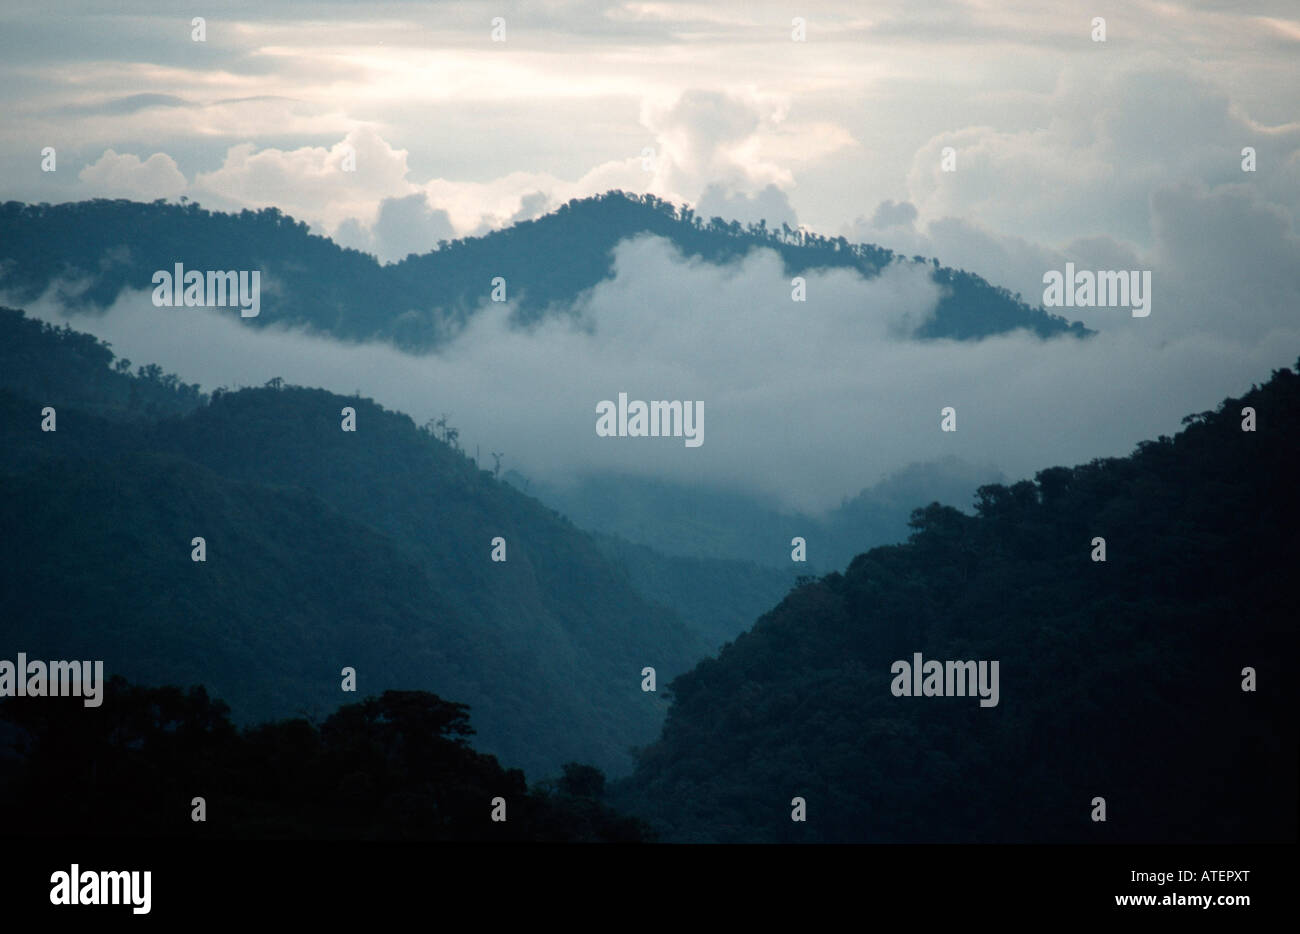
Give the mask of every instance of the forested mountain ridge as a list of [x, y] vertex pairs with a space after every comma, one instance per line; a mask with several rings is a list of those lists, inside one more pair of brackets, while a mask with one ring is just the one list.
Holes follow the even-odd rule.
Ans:
[[91, 335], [74, 330], [68, 325], [57, 327], [26, 316], [21, 310], [0, 306], [0, 348], [3, 386], [50, 404], [72, 405], [91, 414], [135, 419], [187, 412], [209, 400], [197, 384], [185, 384], [174, 374], [165, 373], [155, 363], [140, 364], [133, 373], [131, 360], [116, 357], [110, 345]]
[[[548, 215], [481, 236], [440, 243], [438, 248], [385, 267], [367, 254], [341, 247], [273, 208], [236, 214], [207, 211], [196, 204], [143, 203], [104, 199], [55, 205], [0, 204], [0, 289], [18, 304], [30, 303], [56, 285], [64, 302], [75, 306], [106, 307], [126, 288], [152, 290], [151, 275], [181, 262], [187, 269], [261, 270], [265, 287], [259, 316], [244, 319], [252, 327], [273, 324], [308, 327], [347, 340], [382, 339], [412, 351], [437, 346], [487, 300], [493, 277], [507, 276], [521, 321], [527, 323], [576, 301], [581, 294], [613, 275], [613, 247], [624, 239], [647, 233], [667, 238], [685, 255], [724, 264], [759, 246], [777, 251], [792, 277], [815, 269], [852, 268], [871, 278], [890, 263], [906, 259], [888, 249], [799, 231], [699, 217], [691, 210], [651, 196], [614, 192], [569, 202]], [[968, 272], [943, 267], [934, 259], [931, 274], [944, 293], [935, 313], [920, 329], [916, 337], [974, 339], [1023, 327], [1041, 336], [1091, 333], [1078, 322], [1069, 323]]]
[[[1179, 435], [1142, 443], [1132, 456], [1043, 470], [1031, 481], [981, 487], [975, 517], [936, 503], [914, 512], [910, 541], [860, 554], [847, 569], [798, 588], [730, 645], [671, 684], [673, 703], [660, 741], [642, 752], [636, 773], [618, 788], [618, 802], [661, 826], [675, 840], [870, 842], [974, 841], [1129, 842], [1237, 842], [1294, 840], [1296, 832], [1297, 650], [1294, 562], [1300, 551], [1300, 494], [1293, 480], [1300, 457], [1300, 375], [1283, 369], [1262, 386], [1187, 420]], [[894, 664], [923, 659], [999, 661], [1000, 700], [987, 708], [974, 696], [894, 696]], [[806, 799], [807, 822], [791, 821], [794, 797]], [[1096, 798], [1104, 798], [1108, 817], [1096, 822]]]
[[[665, 606], [645, 600], [588, 536], [530, 497], [495, 479], [447, 441], [366, 399], [280, 385], [215, 394], [209, 402], [175, 388], [174, 378], [116, 373], [105, 346], [7, 313], [0, 317], [0, 526], [0, 610], [6, 644], [35, 657], [104, 657], [110, 671], [149, 683], [204, 683], [245, 717], [262, 719], [337, 706], [343, 667], [356, 668], [360, 691], [427, 689], [472, 705], [482, 748], [537, 775], [568, 761], [588, 761], [615, 773], [628, 767], [628, 747], [652, 739], [662, 716], [663, 702], [640, 690], [641, 669], [650, 665], [669, 678], [703, 655], [708, 644]], [[59, 355], [73, 345], [92, 365], [64, 367], [62, 381], [22, 362], [34, 354]], [[152, 395], [182, 414], [136, 417], [128, 400]], [[107, 371], [116, 381], [95, 414], [79, 407], [98, 393]], [[355, 410], [357, 431], [342, 431], [343, 408]], [[195, 536], [205, 538], [205, 561], [192, 561]], [[490, 560], [497, 537], [504, 539], [505, 561]], [[45, 408], [54, 409], [53, 431], [42, 431]]]

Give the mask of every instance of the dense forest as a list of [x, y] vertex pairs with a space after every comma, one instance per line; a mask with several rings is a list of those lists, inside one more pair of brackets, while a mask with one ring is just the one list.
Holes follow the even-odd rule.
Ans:
[[[1296, 833], [1297, 729], [1295, 556], [1300, 552], [1300, 494], [1293, 479], [1300, 449], [1300, 375], [1281, 369], [1264, 385], [1186, 420], [1183, 432], [1141, 444], [1131, 456], [1039, 471], [1035, 480], [980, 488], [973, 517], [937, 502], [914, 512], [910, 541], [861, 554], [842, 572], [806, 582], [731, 644], [670, 684], [673, 703], [661, 740], [643, 752], [634, 776], [616, 787], [618, 802], [680, 841], [959, 842], [1207, 842], [1294, 841]], [[892, 663], [919, 652], [927, 659], [1000, 661], [1000, 703], [987, 708], [971, 697], [899, 697], [891, 693]], [[806, 823], [791, 820], [794, 797], [806, 799]], [[1106, 799], [1107, 821], [1093, 821], [1094, 797]], [[1242, 430], [1246, 407], [1256, 411], [1257, 431]], [[1105, 538], [1105, 561], [1094, 560], [1096, 537]], [[1242, 690], [1251, 667], [1257, 690]]]
[[568, 762], [558, 778], [527, 787], [522, 771], [502, 768], [495, 758], [473, 751], [467, 707], [421, 691], [391, 691], [342, 707], [321, 721], [299, 718], [237, 729], [224, 702], [211, 699], [203, 688], [139, 687], [116, 677], [107, 684], [103, 706], [86, 709], [79, 698], [8, 698], [0, 702], [0, 817], [10, 837], [167, 837], [209, 839], [312, 839], [465, 841], [642, 842], [653, 838], [642, 822], [616, 814], [603, 804], [604, 775], [592, 767]]
[[[145, 684], [204, 684], [244, 718], [263, 719], [330, 710], [342, 701], [340, 670], [355, 667], [361, 692], [425, 688], [473, 706], [481, 748], [533, 773], [551, 774], [565, 761], [586, 761], [615, 774], [631, 767], [629, 748], [654, 739], [666, 705], [657, 694], [641, 691], [641, 670], [650, 665], [665, 680], [687, 669], [715, 642], [636, 590], [623, 563], [613, 564], [595, 541], [551, 510], [476, 466], [446, 426], [422, 426], [364, 399], [280, 385], [215, 393], [206, 403], [173, 377], [119, 373], [109, 350], [92, 339], [40, 324], [11, 311], [0, 313], [0, 561], [0, 611], [6, 644], [35, 657], [102, 657], [111, 671]], [[341, 431], [342, 408], [356, 409], [357, 432]], [[132, 397], [155, 407], [156, 417], [134, 417]], [[40, 430], [46, 405], [57, 412], [56, 431]], [[505, 562], [489, 560], [497, 536], [505, 539]], [[206, 561], [192, 561], [195, 536], [205, 538]], [[82, 407], [101, 385], [111, 386], [98, 407]], [[41, 359], [58, 362], [57, 371], [27, 362]]]
[[[817, 269], [852, 268], [871, 278], [892, 262], [927, 263], [922, 257], [905, 258], [882, 248], [801, 231], [704, 218], [653, 196], [616, 191], [570, 202], [549, 215], [482, 236], [441, 243], [438, 248], [385, 267], [369, 255], [341, 247], [273, 208], [229, 214], [209, 211], [197, 205], [101, 200], [53, 205], [0, 204], [0, 290], [25, 305], [54, 287], [61, 302], [72, 307], [107, 307], [125, 288], [151, 289], [151, 275], [181, 262], [189, 269], [261, 270], [264, 283], [278, 283], [264, 295], [260, 314], [246, 323], [307, 326], [343, 339], [384, 339], [410, 350], [428, 350], [454, 331], [485, 302], [495, 275], [519, 285], [511, 294], [523, 323], [572, 304], [583, 293], [614, 274], [612, 248], [626, 238], [646, 233], [667, 238], [686, 255], [724, 264], [759, 246], [777, 251], [791, 276]], [[1070, 323], [969, 272], [947, 268], [932, 259], [932, 275], [945, 292], [934, 316], [923, 325], [917, 337], [974, 339], [1023, 327], [1041, 336], [1091, 333], [1078, 322]]]

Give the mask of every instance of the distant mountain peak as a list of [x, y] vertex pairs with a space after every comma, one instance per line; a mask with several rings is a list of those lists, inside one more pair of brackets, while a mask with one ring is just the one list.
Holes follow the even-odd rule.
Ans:
[[520, 322], [527, 323], [574, 304], [586, 292], [614, 276], [614, 246], [632, 236], [662, 236], [684, 255], [718, 265], [733, 262], [759, 247], [776, 251], [790, 276], [820, 269], [853, 269], [870, 279], [894, 262], [925, 264], [943, 293], [934, 315], [914, 334], [918, 339], [977, 339], [1022, 328], [1043, 337], [1092, 334], [1087, 328], [1029, 305], [977, 275], [879, 247], [790, 228], [704, 217], [652, 195], [612, 191], [597, 196], [572, 200], [548, 214], [482, 235], [449, 241], [390, 266], [310, 232], [306, 225], [273, 208], [235, 213], [210, 212], [196, 204], [144, 203], [103, 199], [55, 205], [9, 202], [0, 207], [0, 289], [28, 303], [63, 281], [78, 279], [88, 284], [67, 302], [105, 308], [126, 289], [150, 290], [154, 273], [182, 261], [188, 269], [261, 270], [263, 280], [279, 283], [263, 297], [260, 316], [246, 320], [252, 327], [273, 324], [305, 327], [346, 340], [384, 339], [408, 350], [427, 350], [442, 342], [487, 301], [494, 277], [507, 276]]

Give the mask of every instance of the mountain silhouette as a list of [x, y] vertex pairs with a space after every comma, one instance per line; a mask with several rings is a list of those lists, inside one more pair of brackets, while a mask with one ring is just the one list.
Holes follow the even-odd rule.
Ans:
[[244, 320], [254, 326], [301, 326], [347, 340], [382, 339], [408, 350], [428, 350], [456, 332], [488, 299], [493, 278], [503, 276], [518, 287], [511, 295], [524, 326], [570, 306], [586, 291], [614, 275], [612, 250], [622, 239], [647, 234], [666, 238], [685, 256], [726, 264], [759, 247], [777, 251], [791, 277], [819, 269], [854, 269], [870, 279], [894, 261], [925, 263], [944, 293], [933, 316], [918, 329], [917, 338], [975, 339], [1023, 328], [1041, 336], [1091, 334], [1081, 323], [1054, 316], [976, 275], [917, 257], [905, 258], [888, 249], [809, 233], [696, 216], [694, 211], [651, 196], [612, 191], [596, 197], [573, 200], [549, 214], [486, 235], [441, 243], [438, 248], [390, 265], [309, 232], [307, 225], [271, 208], [234, 214], [208, 211], [195, 204], [144, 203], [106, 199], [54, 205], [8, 202], [0, 207], [0, 288], [19, 304], [28, 304], [52, 289], [63, 303], [76, 307], [108, 307], [125, 289], [152, 290], [152, 274], [181, 262], [187, 269], [260, 270], [264, 284], [260, 314]]

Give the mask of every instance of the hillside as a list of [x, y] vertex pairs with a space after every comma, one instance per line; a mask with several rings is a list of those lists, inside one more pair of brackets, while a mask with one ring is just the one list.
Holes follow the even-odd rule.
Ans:
[[[935, 503], [914, 513], [909, 543], [870, 550], [847, 568], [795, 590], [747, 633], [670, 685], [674, 701], [661, 740], [646, 750], [616, 799], [680, 840], [868, 842], [1237, 842], [1294, 840], [1296, 832], [1297, 650], [1293, 564], [1300, 547], [1300, 496], [1293, 481], [1300, 451], [1300, 375], [1282, 369], [1265, 385], [1193, 417], [1176, 437], [1142, 443], [1132, 456], [1040, 471], [1034, 482], [981, 487], [975, 517]], [[972, 696], [894, 696], [892, 664], [918, 653], [930, 660], [998, 660], [1000, 702], [987, 708]], [[807, 823], [791, 821], [791, 799], [806, 798]], [[1242, 407], [1256, 409], [1258, 431], [1242, 431]], [[1096, 795], [1107, 800], [1107, 822], [1091, 820]], [[1092, 561], [1095, 535], [1106, 539], [1106, 561]], [[1245, 667], [1255, 669], [1257, 691], [1242, 690]]]
[[[662, 701], [640, 690], [640, 670], [648, 664], [670, 678], [704, 654], [707, 643], [666, 608], [643, 599], [589, 537], [537, 502], [493, 478], [451, 445], [367, 400], [290, 387], [222, 393], [182, 415], [140, 420], [119, 412], [92, 414], [80, 408], [99, 371], [68, 369], [65, 383], [38, 387], [7, 359], [11, 354], [54, 353], [66, 334], [7, 315], [0, 325], [25, 337], [0, 343], [0, 512], [6, 534], [0, 547], [0, 609], [5, 643], [34, 657], [103, 657], [111, 671], [145, 683], [204, 684], [245, 717], [267, 719], [338, 706], [342, 667], [356, 667], [360, 690], [428, 689], [472, 706], [482, 749], [536, 774], [553, 772], [565, 761], [589, 761], [615, 774], [629, 766], [628, 748], [653, 738], [662, 717]], [[346, 406], [356, 409], [357, 432], [342, 432], [339, 413]], [[57, 431], [39, 430], [44, 405], [58, 409]], [[192, 537], [206, 538], [207, 561], [191, 561]], [[506, 561], [491, 561], [492, 539], [506, 539]]]
[[689, 627], [704, 638], [711, 653], [750, 627], [756, 618], [780, 600], [796, 583], [801, 565], [792, 564], [784, 570], [744, 561], [670, 556], [616, 537], [593, 533], [593, 539], [612, 565], [626, 572], [632, 586], [642, 595], [672, 607]]
[[130, 359], [116, 358], [110, 345], [66, 325], [60, 329], [27, 317], [19, 310], [0, 306], [0, 359], [3, 384], [45, 404], [69, 405], [87, 413], [131, 420], [187, 412], [208, 401], [197, 384], [183, 384], [175, 374], [165, 374], [155, 364], [140, 364], [133, 374]]

